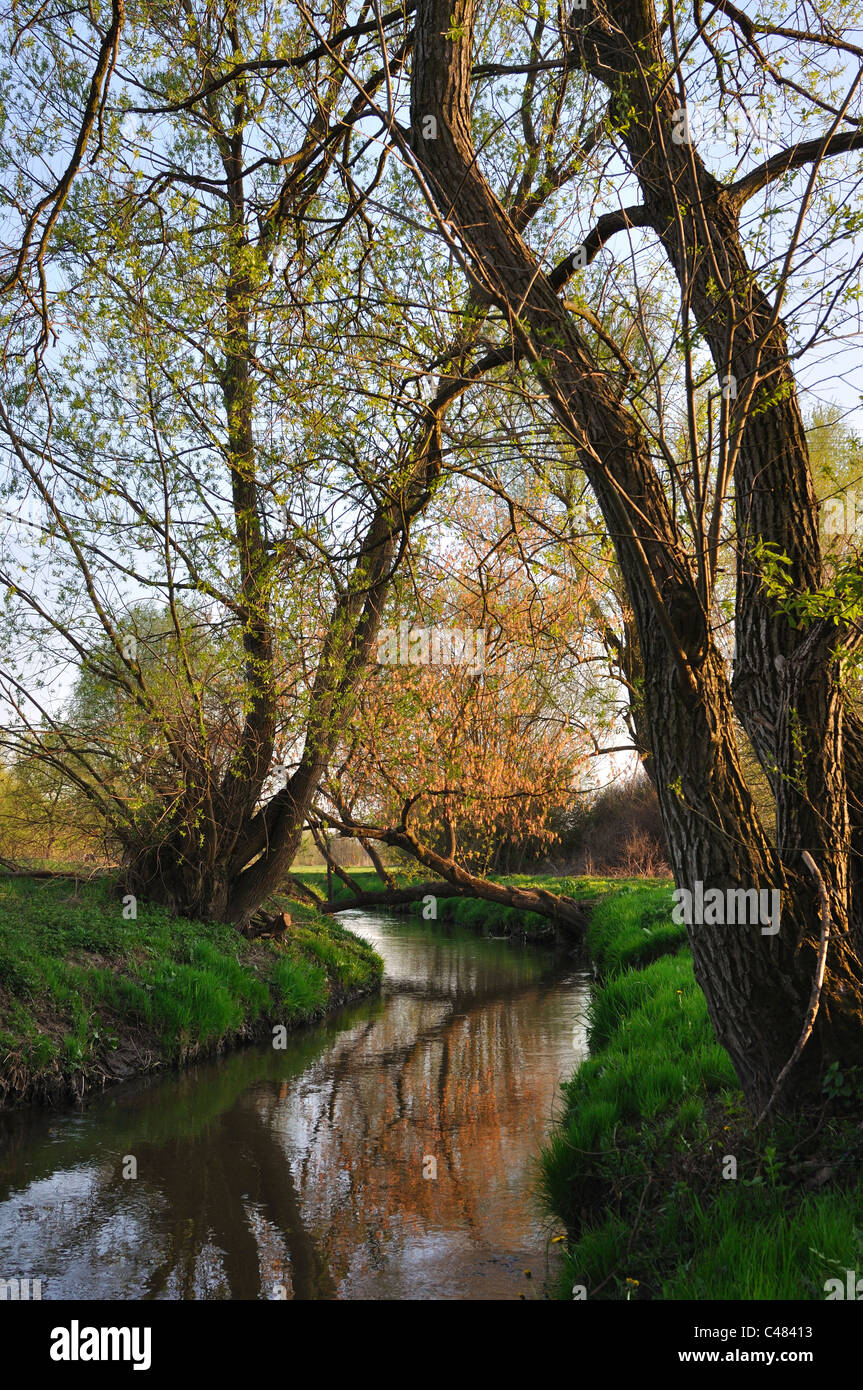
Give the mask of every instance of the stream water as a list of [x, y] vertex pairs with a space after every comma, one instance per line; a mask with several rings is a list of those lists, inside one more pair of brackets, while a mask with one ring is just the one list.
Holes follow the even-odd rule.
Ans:
[[585, 1054], [584, 1022], [589, 976], [560, 953], [477, 936], [459, 927], [355, 910], [341, 919], [375, 945], [387, 964], [382, 993], [289, 1036], [286, 1050], [255, 1046], [185, 1070], [126, 1083], [73, 1109], [47, 1111], [31, 1108], [0, 1116], [0, 1279], [40, 1279], [42, 1299], [504, 1299], [539, 1296], [555, 1251], [536, 1196], [536, 1157], [561, 1102], [559, 1086]]

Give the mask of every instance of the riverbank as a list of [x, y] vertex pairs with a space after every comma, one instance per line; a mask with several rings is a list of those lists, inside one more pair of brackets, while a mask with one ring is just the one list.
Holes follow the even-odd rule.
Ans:
[[824, 1094], [842, 1107], [828, 1120], [822, 1108], [791, 1121], [778, 1120], [757, 1130], [744, 1105], [729, 1058], [715, 1040], [703, 996], [695, 981], [684, 928], [672, 925], [669, 887], [620, 885], [598, 904], [588, 931], [588, 948], [601, 977], [589, 1010], [589, 1057], [564, 1087], [564, 1110], [542, 1157], [542, 1185], [547, 1208], [566, 1228], [565, 1263], [556, 1296], [567, 1299], [820, 1300], [848, 1296], [848, 1270], [863, 1276], [863, 1143], [861, 1074], [828, 1077]]
[[384, 988], [291, 1035], [282, 1051], [264, 1043], [112, 1088], [80, 1107], [23, 1107], [0, 1115], [0, 1241], [5, 1275], [42, 1279], [42, 1299], [177, 1300], [513, 1301], [542, 1299], [549, 1254], [546, 1223], [535, 1199], [535, 1159], [559, 1094], [559, 1078], [573, 1066], [589, 992], [588, 977], [557, 951], [525, 949], [448, 924], [442, 926], [389, 912], [353, 912], [345, 924], [368, 940], [386, 963]]
[[[558, 942], [571, 945], [571, 937], [561, 933], [552, 921], [538, 913], [479, 899], [455, 896], [439, 896], [430, 905], [421, 900], [393, 906], [387, 910], [427, 920], [452, 922], [486, 936], [511, 938], [535, 944]], [[623, 886], [633, 886], [645, 880], [535, 875], [492, 876], [494, 882], [530, 889], [539, 887], [579, 900], [592, 900]], [[383, 886], [375, 869], [354, 869], [349, 871], [352, 879], [362, 891], [375, 891]], [[322, 870], [303, 870], [296, 875], [322, 897], [326, 892], [326, 873]], [[333, 901], [348, 907], [354, 900], [350, 889], [336, 878], [333, 883]], [[407, 886], [416, 880], [395, 870], [392, 877], [399, 886]]]
[[294, 1028], [379, 987], [384, 965], [369, 945], [337, 922], [287, 898], [270, 901], [272, 911], [289, 910], [293, 922], [283, 941], [244, 941], [232, 927], [172, 917], [165, 908], [138, 902], [135, 920], [125, 920], [121, 901], [111, 881], [13, 879], [0, 876], [0, 1109], [25, 1102], [60, 1103], [118, 1081], [273, 1036], [273, 1027]]

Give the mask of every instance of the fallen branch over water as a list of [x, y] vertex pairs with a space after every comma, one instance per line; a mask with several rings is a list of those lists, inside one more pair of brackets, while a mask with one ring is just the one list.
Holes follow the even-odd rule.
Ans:
[[403, 851], [427, 868], [440, 875], [442, 881], [435, 881], [410, 888], [382, 888], [371, 892], [352, 887], [350, 898], [343, 898], [337, 903], [321, 904], [319, 910], [330, 912], [339, 911], [351, 906], [392, 906], [419, 900], [426, 896], [473, 898], [536, 914], [552, 922], [568, 935], [581, 942], [592, 911], [593, 901], [579, 900], [538, 887], [530, 888], [496, 882], [470, 872], [448, 857], [440, 854], [421, 843], [405, 824], [399, 829], [382, 829], [340, 820], [321, 812], [321, 818], [345, 835], [380, 841]]

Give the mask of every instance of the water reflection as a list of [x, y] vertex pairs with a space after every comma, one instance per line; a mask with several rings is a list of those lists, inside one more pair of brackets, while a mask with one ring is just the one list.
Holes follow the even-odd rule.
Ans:
[[[546, 1268], [547, 1238], [532, 1194], [535, 1156], [558, 1100], [558, 1082], [572, 1071], [582, 1052], [587, 976], [558, 956], [407, 919], [357, 913], [344, 915], [385, 956], [387, 973], [382, 997], [359, 1003], [318, 1027], [289, 1038], [288, 1050], [252, 1049], [172, 1075], [118, 1088], [71, 1113], [20, 1112], [0, 1118], [0, 1278], [42, 1277], [42, 1298], [303, 1299], [509, 1298], [536, 1291]], [[130, 1156], [137, 1162], [137, 1178], [124, 1178]]]

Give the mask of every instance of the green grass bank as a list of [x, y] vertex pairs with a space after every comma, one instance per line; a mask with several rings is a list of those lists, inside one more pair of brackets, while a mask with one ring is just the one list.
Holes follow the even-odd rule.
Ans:
[[0, 1108], [27, 1101], [57, 1103], [128, 1077], [272, 1036], [273, 1026], [295, 1027], [379, 986], [384, 965], [371, 947], [336, 921], [288, 899], [271, 900], [273, 911], [290, 911], [293, 924], [283, 941], [245, 941], [232, 927], [172, 917], [165, 908], [138, 902], [136, 919], [126, 921], [116, 887], [108, 880], [90, 881], [0, 878]]
[[[484, 935], [516, 937], [531, 942], [552, 941], [557, 934], [554, 924], [540, 914], [496, 903], [464, 897], [440, 897], [436, 899], [433, 920], [456, 923]], [[530, 888], [539, 886], [577, 899], [589, 898], [612, 891], [619, 886], [636, 884], [639, 880], [527, 875], [489, 876], [494, 882]], [[363, 891], [371, 891], [382, 888], [382, 882], [374, 869], [351, 869], [350, 876]], [[296, 876], [323, 897], [326, 893], [326, 873], [321, 869], [299, 871]], [[392, 911], [430, 920], [421, 900], [393, 907]], [[333, 901], [350, 906], [352, 896], [345, 884], [335, 877], [333, 884]], [[397, 885], [416, 882], [416, 876], [394, 871], [392, 876]]]
[[588, 933], [588, 949], [601, 974], [589, 1011], [590, 1056], [564, 1088], [564, 1111], [541, 1158], [541, 1183], [546, 1207], [566, 1227], [565, 1261], [557, 1292], [559, 1298], [701, 1300], [824, 1300], [830, 1278], [846, 1282], [848, 1269], [863, 1275], [863, 1125], [863, 1068], [825, 1079], [825, 1100], [839, 1111], [828, 1119], [825, 1107], [791, 1121], [777, 1120], [757, 1130], [744, 1105], [729, 1058], [713, 1037], [704, 998], [695, 981], [684, 928], [672, 924], [669, 886], [620, 884], [596, 907]]

